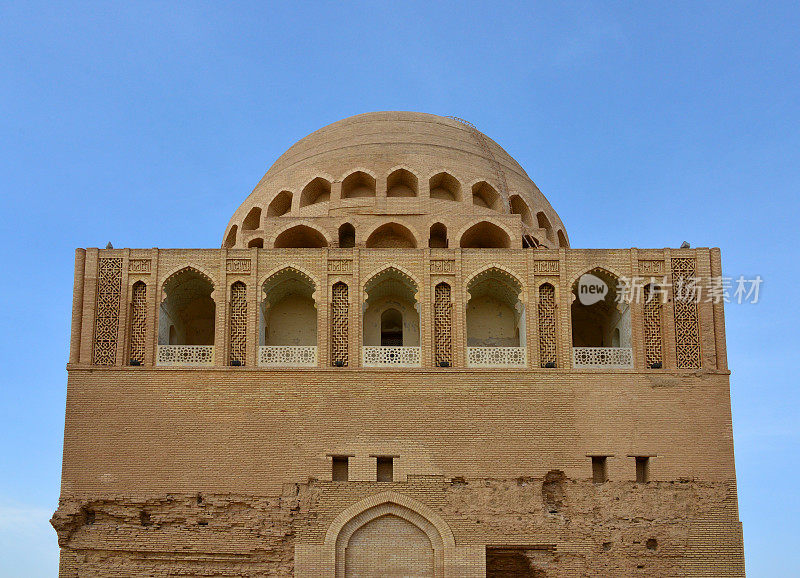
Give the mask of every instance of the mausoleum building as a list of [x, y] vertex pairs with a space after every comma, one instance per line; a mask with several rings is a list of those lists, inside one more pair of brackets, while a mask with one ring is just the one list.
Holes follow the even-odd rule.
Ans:
[[722, 275], [718, 248], [605, 249], [573, 248], [559, 215], [519, 164], [502, 147], [464, 120], [417, 113], [380, 111], [341, 120], [300, 140], [278, 159], [221, 230], [219, 249], [80, 249], [76, 251], [61, 498], [53, 520], [61, 549], [60, 576], [534, 577], [577, 576], [744, 576], [742, 531], [738, 513], [723, 303], [678, 295], [690, 283], [711, 284]]

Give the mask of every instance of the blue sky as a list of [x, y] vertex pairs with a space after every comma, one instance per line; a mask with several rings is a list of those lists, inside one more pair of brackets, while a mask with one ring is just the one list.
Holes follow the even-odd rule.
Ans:
[[229, 217], [275, 159], [296, 140], [329, 123], [357, 113], [378, 110], [411, 110], [465, 117], [507, 149], [532, 176], [564, 221], [574, 247], [676, 247], [683, 241], [722, 248], [725, 275], [763, 276], [761, 303], [726, 308], [739, 494], [749, 577], [791, 575], [800, 567], [798, 387], [792, 364], [798, 351], [798, 266], [789, 266], [797, 255], [800, 169], [800, 6], [795, 2], [421, 3], [190, 3], [50, 3], [0, 2], [0, 254], [7, 270], [1, 292], [0, 360], [5, 380], [0, 385], [0, 576], [53, 576], [57, 567], [56, 538], [47, 521], [58, 502], [74, 248], [113, 245], [120, 247], [218, 247]]

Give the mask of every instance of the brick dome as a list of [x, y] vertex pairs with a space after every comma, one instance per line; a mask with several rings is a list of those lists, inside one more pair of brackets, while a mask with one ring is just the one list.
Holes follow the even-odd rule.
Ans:
[[342, 246], [413, 248], [432, 247], [549, 247], [568, 246], [567, 234], [558, 215], [521, 166], [501, 147], [464, 120], [411, 112], [375, 112], [350, 117], [327, 126], [298, 141], [277, 160], [230, 219], [223, 238], [223, 248], [276, 248]]

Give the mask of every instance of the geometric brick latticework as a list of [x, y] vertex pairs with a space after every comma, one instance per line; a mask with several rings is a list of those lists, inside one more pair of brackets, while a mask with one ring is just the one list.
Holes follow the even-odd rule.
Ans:
[[122, 272], [122, 258], [104, 258], [99, 260], [97, 295], [95, 311], [95, 331], [93, 345], [92, 364], [103, 366], [112, 366], [116, 364], [117, 334], [119, 326], [119, 314]]
[[130, 362], [144, 363], [144, 359], [146, 347], [146, 286], [144, 282], [139, 281], [134, 284], [132, 288], [131, 299], [131, 310], [130, 333], [129, 339], [130, 347]]
[[230, 329], [229, 334], [229, 363], [244, 366], [246, 357], [247, 329], [247, 313], [246, 286], [242, 281], [237, 281], [231, 287], [230, 314], [229, 325]]
[[434, 312], [434, 331], [435, 353], [435, 366], [452, 366], [452, 312], [451, 287], [445, 283], [440, 283], [435, 287]]
[[689, 258], [672, 258], [671, 262], [673, 285], [676, 292], [674, 300], [674, 315], [675, 325], [677, 368], [682, 369], [696, 369], [701, 367], [698, 314], [697, 300], [691, 293], [690, 289], [694, 284], [696, 273], [696, 260]]
[[349, 302], [348, 288], [346, 284], [338, 281], [332, 288], [331, 327], [331, 363], [335, 366], [348, 366], [349, 362], [349, 332], [348, 328]]
[[539, 288], [538, 318], [539, 328], [539, 340], [540, 366], [544, 367], [548, 365], [555, 368], [557, 361], [555, 308], [556, 304], [555, 299], [555, 289], [552, 284], [546, 283]]
[[653, 295], [654, 290], [653, 285], [649, 284], [644, 288], [644, 340], [646, 368], [660, 367], [663, 363], [663, 351], [661, 327], [662, 304], [658, 295]]

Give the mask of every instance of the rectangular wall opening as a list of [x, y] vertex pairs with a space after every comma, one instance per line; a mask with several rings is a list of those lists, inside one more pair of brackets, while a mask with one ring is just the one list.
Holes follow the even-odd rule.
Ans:
[[393, 482], [393, 457], [389, 456], [377, 456], [377, 482]]
[[332, 481], [348, 481], [349, 469], [349, 460], [348, 456], [332, 456]]
[[592, 456], [592, 474], [594, 483], [603, 483], [607, 481], [607, 456]]
[[637, 483], [645, 483], [649, 482], [650, 477], [649, 470], [649, 457], [645, 456], [635, 456], [636, 470], [636, 479]]

